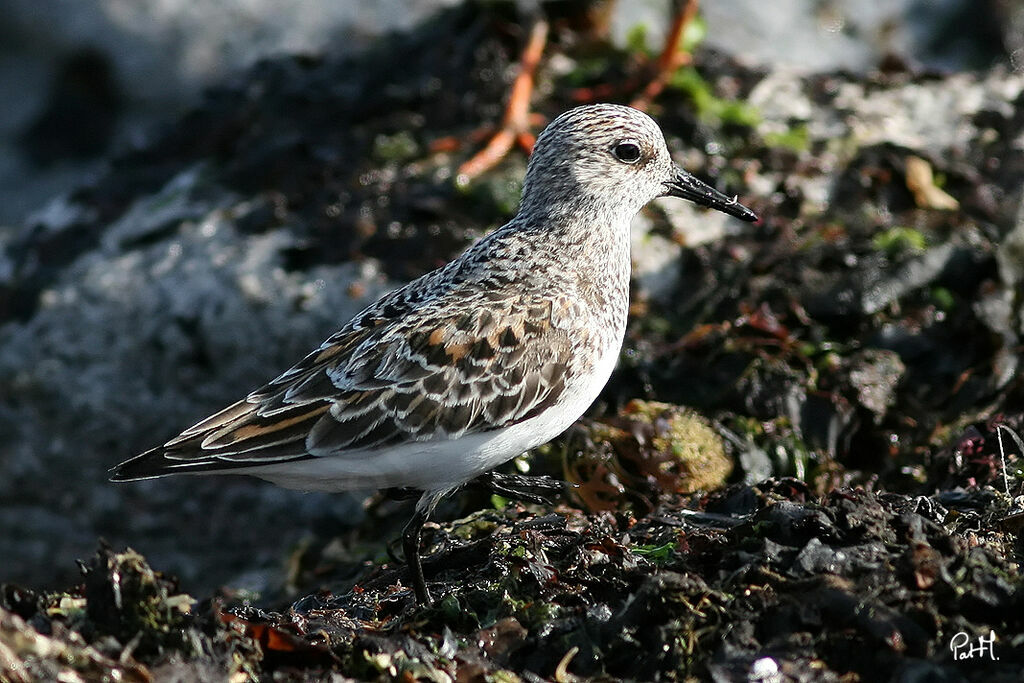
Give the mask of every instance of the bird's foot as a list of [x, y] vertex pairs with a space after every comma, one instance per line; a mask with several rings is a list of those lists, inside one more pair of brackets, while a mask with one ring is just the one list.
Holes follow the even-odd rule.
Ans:
[[471, 480], [467, 485], [477, 488], [481, 488], [497, 495], [514, 500], [532, 502], [538, 504], [551, 504], [553, 495], [566, 489], [568, 483], [546, 476], [528, 476], [490, 472]]

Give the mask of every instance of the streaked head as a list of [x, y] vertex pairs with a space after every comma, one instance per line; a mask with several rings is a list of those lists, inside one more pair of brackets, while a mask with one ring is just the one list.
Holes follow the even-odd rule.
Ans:
[[633, 215], [652, 199], [662, 196], [677, 196], [749, 221], [756, 220], [756, 215], [737, 201], [719, 192], [680, 168], [672, 161], [662, 131], [653, 119], [641, 111], [622, 105], [596, 104], [577, 107], [562, 114], [550, 123], [539, 136], [529, 163], [523, 190], [523, 206], [545, 205], [568, 197], [609, 206]]

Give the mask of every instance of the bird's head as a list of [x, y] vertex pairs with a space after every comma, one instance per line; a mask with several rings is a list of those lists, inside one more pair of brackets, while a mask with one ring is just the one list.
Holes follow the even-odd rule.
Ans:
[[578, 106], [562, 114], [552, 121], [539, 136], [529, 163], [523, 190], [523, 205], [537, 208], [568, 200], [572, 204], [583, 202], [613, 207], [631, 217], [652, 199], [662, 196], [675, 196], [721, 211], [746, 221], [756, 221], [758, 216], [737, 201], [699, 180], [672, 161], [662, 131], [653, 119], [641, 111], [625, 106], [608, 104]]

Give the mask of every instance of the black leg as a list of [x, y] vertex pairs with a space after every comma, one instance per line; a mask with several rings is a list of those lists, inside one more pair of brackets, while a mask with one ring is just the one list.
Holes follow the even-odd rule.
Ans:
[[511, 474], [502, 474], [490, 472], [471, 480], [468, 485], [484, 489], [501, 496], [515, 500], [523, 500], [540, 504], [548, 504], [552, 502], [550, 496], [565, 489], [567, 483], [545, 476], [527, 476]]
[[411, 576], [411, 579], [417, 602], [422, 605], [429, 605], [433, 602], [426, 587], [419, 550], [421, 530], [428, 516], [428, 512], [417, 505], [415, 512], [403, 531], [403, 549]]
[[[549, 496], [566, 489], [567, 483], [545, 476], [526, 476], [511, 474], [500, 474], [491, 472], [480, 476], [468, 483], [468, 485], [485, 489], [495, 494], [515, 500], [524, 500], [540, 504], [547, 504], [551, 502]], [[403, 548], [417, 602], [422, 605], [432, 605], [432, 600], [426, 586], [419, 549], [421, 531], [436, 503], [446, 491], [436, 491], [423, 494], [412, 517], [405, 527], [402, 536]], [[390, 489], [385, 492], [398, 499], [407, 497], [413, 493], [413, 489]]]

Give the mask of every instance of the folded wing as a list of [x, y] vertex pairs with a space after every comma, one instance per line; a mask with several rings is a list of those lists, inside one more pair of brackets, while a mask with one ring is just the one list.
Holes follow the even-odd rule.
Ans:
[[572, 372], [569, 334], [551, 321], [560, 303], [534, 299], [510, 301], [467, 301], [462, 311], [445, 316], [429, 305], [409, 310], [379, 305], [359, 317], [284, 374], [238, 402], [196, 424], [162, 446], [116, 466], [111, 479], [124, 480], [154, 477], [172, 473], [222, 470], [265, 463], [326, 456], [361, 457], [371, 450], [408, 442], [457, 438], [465, 434], [497, 429], [531, 418], [558, 401]]

